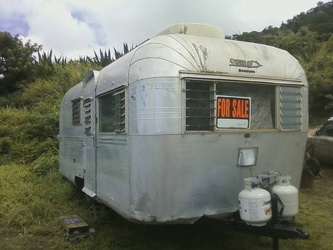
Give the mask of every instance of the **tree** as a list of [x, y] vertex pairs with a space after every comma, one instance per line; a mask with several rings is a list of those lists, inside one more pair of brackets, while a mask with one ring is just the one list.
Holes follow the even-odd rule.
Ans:
[[309, 63], [305, 65], [305, 70], [306, 68], [309, 84], [309, 89], [310, 93], [309, 98], [310, 110], [309, 108], [310, 113], [316, 118], [329, 117], [333, 116], [333, 70], [332, 72], [333, 64], [333, 35], [331, 35], [331, 38], [327, 41], [321, 44], [320, 48], [316, 54]]
[[37, 43], [33, 44], [29, 41], [24, 44], [18, 35], [12, 37], [10, 33], [6, 32], [0, 32], [0, 95], [9, 93], [15, 91], [19, 89], [24, 85], [32, 81], [36, 75], [36, 59], [34, 54], [40, 50], [42, 46], [35, 44]]
[[332, 34], [333, 28], [332, 15], [333, 17], [333, 1], [331, 1], [326, 3], [320, 2], [317, 3], [317, 7], [311, 9], [305, 13], [303, 12], [293, 18], [288, 20], [287, 23], [281, 26], [285, 27], [291, 30], [296, 33], [301, 27], [306, 26], [308, 27], [310, 31], [315, 32], [320, 36], [322, 41], [326, 41], [330, 36]]

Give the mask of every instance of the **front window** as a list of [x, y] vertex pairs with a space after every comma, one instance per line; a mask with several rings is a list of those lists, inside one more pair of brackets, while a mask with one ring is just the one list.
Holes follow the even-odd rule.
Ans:
[[123, 87], [112, 91], [99, 97], [99, 131], [102, 132], [125, 133], [125, 88]]
[[249, 84], [237, 83], [216, 83], [216, 94], [229, 97], [227, 100], [230, 100], [229, 107], [229, 114], [226, 118], [224, 118], [235, 122], [231, 122], [230, 129], [272, 129], [276, 128], [275, 117], [275, 87], [270, 85]]
[[186, 84], [186, 131], [213, 131], [214, 129], [214, 84], [210, 82], [194, 81], [188, 81]]
[[220, 129], [274, 129], [276, 125], [275, 120], [275, 87], [267, 85], [237, 83], [219, 82], [208, 81], [188, 80], [186, 83], [186, 131], [212, 131]]
[[284, 130], [300, 130], [300, 129], [302, 125], [301, 113], [302, 107], [301, 97], [302, 99], [301, 89], [296, 87], [285, 86], [281, 86], [280, 88], [279, 86], [280, 106], [280, 119], [281, 129]]

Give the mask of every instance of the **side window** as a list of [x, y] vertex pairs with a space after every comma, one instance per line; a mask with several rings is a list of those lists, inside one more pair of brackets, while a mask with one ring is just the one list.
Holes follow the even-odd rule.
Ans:
[[73, 126], [77, 126], [81, 125], [81, 99], [79, 98], [72, 101], [72, 124]]
[[333, 122], [329, 122], [331, 123], [328, 123], [322, 127], [322, 130], [321, 128], [318, 135], [333, 137]]
[[125, 88], [121, 87], [98, 97], [99, 101], [99, 132], [125, 133]]
[[90, 136], [92, 133], [92, 124], [91, 126], [92, 120], [92, 108], [91, 110], [92, 102], [92, 98], [88, 98], [84, 100], [83, 101], [84, 119], [84, 121], [85, 135]]

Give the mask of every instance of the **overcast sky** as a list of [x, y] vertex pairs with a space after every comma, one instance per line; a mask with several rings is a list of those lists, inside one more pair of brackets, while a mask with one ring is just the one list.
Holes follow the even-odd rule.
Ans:
[[23, 39], [28, 39], [43, 46], [45, 51], [53, 50], [58, 56], [62, 55], [68, 58], [77, 58], [81, 56], [91, 56], [95, 50], [115, 47], [118, 50], [122, 51], [122, 44], [127, 42], [130, 46], [139, 44], [148, 38], [154, 37], [161, 30], [177, 22], [186, 22], [205, 23], [218, 26], [224, 30], [226, 35], [230, 35], [253, 31], [260, 31], [269, 26], [278, 27], [284, 22], [302, 12], [306, 12], [310, 9], [316, 7], [319, 0], [0, 0], [0, 31], [8, 31], [14, 36], [19, 33]]

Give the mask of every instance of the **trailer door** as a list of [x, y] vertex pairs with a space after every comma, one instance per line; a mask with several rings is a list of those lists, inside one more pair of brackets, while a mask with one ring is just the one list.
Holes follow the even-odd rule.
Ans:
[[90, 71], [86, 76], [84, 82], [83, 106], [84, 124], [84, 167], [85, 171], [84, 180], [84, 186], [83, 191], [92, 198], [96, 195], [96, 128], [96, 100], [95, 96], [98, 72], [94, 71]]

